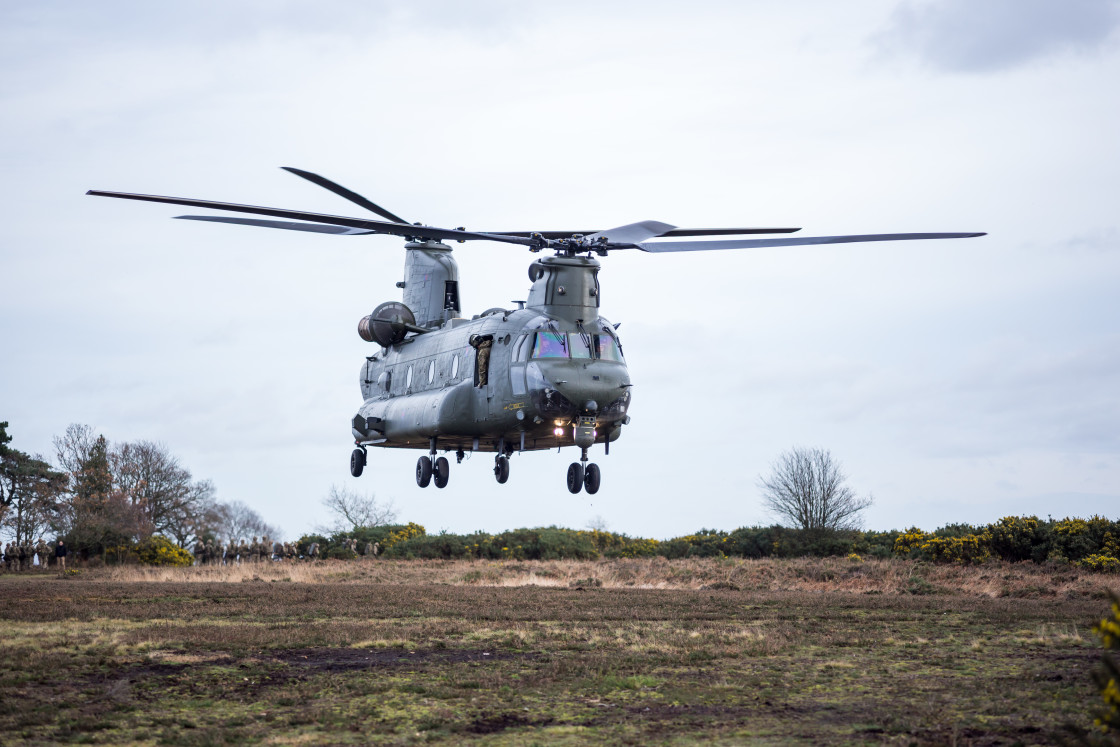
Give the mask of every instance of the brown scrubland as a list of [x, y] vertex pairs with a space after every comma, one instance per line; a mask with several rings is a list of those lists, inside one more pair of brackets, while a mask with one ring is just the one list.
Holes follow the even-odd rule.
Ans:
[[331, 561], [178, 568], [118, 566], [61, 574], [45, 571], [0, 576], [0, 731], [5, 745], [62, 743], [208, 745], [237, 744], [875, 744], [1055, 744], [1072, 730], [1090, 727], [1100, 696], [1090, 676], [1102, 653], [1091, 626], [1108, 611], [1107, 588], [1117, 589], [1120, 578], [1061, 564], [991, 562], [970, 566], [895, 560], [654, 558], [584, 561]]

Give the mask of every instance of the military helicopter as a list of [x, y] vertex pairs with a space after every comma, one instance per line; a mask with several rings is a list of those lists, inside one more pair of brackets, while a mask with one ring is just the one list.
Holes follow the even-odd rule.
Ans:
[[[651, 253], [737, 249], [837, 243], [978, 237], [985, 233], [917, 233], [750, 239], [713, 239], [709, 237], [794, 233], [800, 228], [680, 228], [657, 221], [644, 221], [601, 230], [479, 232], [414, 224], [319, 174], [290, 167], [281, 167], [385, 219], [373, 220], [196, 199], [91, 190], [86, 194], [251, 214], [286, 220], [187, 214], [176, 218], [339, 235], [389, 234], [405, 238], [403, 301], [383, 302], [357, 323], [360, 338], [378, 346], [361, 367], [359, 382], [363, 403], [351, 422], [355, 448], [350, 457], [350, 473], [358, 478], [366, 467], [369, 447], [427, 450], [415, 464], [417, 485], [447, 487], [451, 468], [445, 454], [453, 452], [459, 464], [468, 452], [495, 452], [494, 475], [499, 484], [507, 483], [513, 453], [576, 446], [581, 458], [568, 467], [566, 479], [569, 492], [596, 494], [601, 486], [601, 468], [587, 460], [590, 448], [601, 443], [606, 454], [630, 421], [632, 383], [617, 328], [600, 314], [599, 258], [614, 251], [635, 250]], [[468, 318], [461, 311], [458, 267], [448, 242], [487, 241], [523, 246], [531, 253], [553, 252], [532, 260], [527, 273], [532, 284], [527, 301], [516, 301], [517, 308], [494, 307]], [[700, 240], [664, 240], [678, 237], [705, 237]]]

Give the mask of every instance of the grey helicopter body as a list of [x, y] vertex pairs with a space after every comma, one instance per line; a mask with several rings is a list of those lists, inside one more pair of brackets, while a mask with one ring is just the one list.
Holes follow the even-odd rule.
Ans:
[[[650, 239], [795, 232], [796, 228], [681, 229], [651, 220], [602, 231], [477, 232], [412, 224], [344, 187], [313, 173], [284, 167], [288, 170], [387, 219], [380, 221], [203, 200], [90, 190], [87, 194], [199, 207], [291, 219], [297, 222], [214, 216], [177, 216], [188, 219], [341, 235], [390, 234], [406, 238], [403, 302], [384, 302], [358, 323], [360, 337], [377, 346], [361, 366], [359, 384], [363, 402], [351, 422], [351, 473], [358, 478], [366, 468], [369, 447], [424, 450], [416, 465], [417, 485], [445, 487], [449, 480], [450, 462], [438, 452], [453, 453], [460, 463], [468, 452], [494, 452], [494, 476], [500, 484], [509, 478], [509, 457], [518, 452], [576, 446], [581, 458], [568, 467], [567, 486], [571, 493], [599, 491], [600, 467], [588, 461], [589, 450], [601, 444], [606, 454], [629, 422], [632, 384], [616, 326], [600, 315], [599, 257], [623, 249], [656, 253], [832, 243], [973, 237], [983, 233], [882, 234], [826, 237], [667, 241]], [[535, 258], [528, 270], [532, 285], [527, 299], [512, 309], [495, 307], [467, 319], [460, 307], [458, 268], [447, 241], [463, 242], [479, 240], [522, 245], [535, 254], [548, 249], [556, 253]]]

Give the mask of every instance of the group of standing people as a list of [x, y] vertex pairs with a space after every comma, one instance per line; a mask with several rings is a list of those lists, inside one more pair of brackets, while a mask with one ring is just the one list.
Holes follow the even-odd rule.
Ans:
[[53, 548], [42, 538], [35, 544], [28, 542], [21, 544], [14, 542], [8, 542], [3, 548], [2, 558], [3, 562], [3, 570], [10, 572], [17, 572], [31, 570], [36, 564], [36, 558], [40, 568], [47, 568], [51, 563], [51, 557], [55, 559], [54, 564], [64, 570], [67, 551], [65, 544], [60, 540], [57, 547]]
[[[275, 561], [316, 560], [320, 559], [320, 543], [313, 541], [302, 555], [296, 542], [270, 542], [268, 537], [264, 536], [259, 539], [254, 536], [251, 542], [239, 540], [224, 544], [220, 541], [209, 540], [196, 544], [194, 552], [197, 565], [231, 565]], [[381, 550], [378, 542], [368, 542], [363, 546], [359, 546], [359, 540], [351, 538], [346, 544], [353, 557], [376, 557]]]
[[250, 543], [242, 539], [224, 544], [220, 541], [208, 540], [197, 544], [194, 551], [197, 565], [233, 565], [247, 562], [256, 563], [277, 560], [295, 559], [298, 554], [295, 543], [270, 542], [268, 536], [254, 537]]

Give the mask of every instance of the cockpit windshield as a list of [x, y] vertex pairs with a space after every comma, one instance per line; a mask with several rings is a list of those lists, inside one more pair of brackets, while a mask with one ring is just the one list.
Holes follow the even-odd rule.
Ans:
[[556, 358], [595, 359], [618, 362], [624, 362], [621, 350], [616, 338], [606, 334], [592, 334], [544, 332], [536, 332], [533, 348], [533, 358]]
[[537, 332], [533, 352], [533, 358], [568, 358], [568, 350], [565, 335], [560, 333], [546, 332]]

